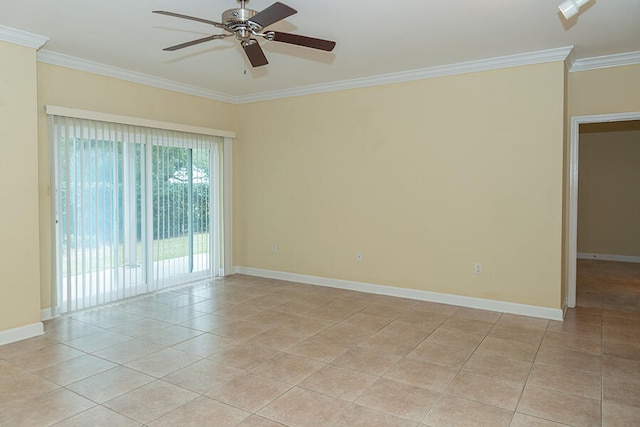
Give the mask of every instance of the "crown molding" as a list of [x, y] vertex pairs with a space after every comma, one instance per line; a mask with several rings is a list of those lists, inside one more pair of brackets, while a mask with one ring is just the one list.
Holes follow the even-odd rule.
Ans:
[[0, 40], [15, 44], [24, 46], [36, 49], [40, 49], [50, 38], [1, 25], [0, 26]]
[[50, 51], [42, 50], [38, 52], [38, 61], [142, 84], [146, 85], [234, 104], [238, 104], [315, 94], [394, 83], [398, 83], [461, 74], [519, 66], [565, 60], [573, 53], [573, 46], [565, 47], [534, 52], [518, 54], [436, 67], [328, 83], [294, 88], [277, 91], [265, 92], [243, 96], [236, 96], [181, 83], [119, 68]]
[[605, 68], [630, 65], [640, 64], [640, 51], [631, 52], [597, 57], [579, 59], [575, 61], [569, 71], [574, 72]]
[[236, 103], [236, 97], [216, 91], [209, 90], [186, 84], [145, 74], [87, 60], [47, 50], [40, 50], [37, 55], [37, 60], [41, 62], [96, 74], [168, 90], [215, 100], [230, 103]]
[[238, 97], [237, 103], [246, 103], [292, 97], [374, 86], [448, 76], [520, 66], [537, 64], [556, 61], [564, 61], [573, 53], [573, 46], [565, 47], [480, 60], [435, 67], [354, 79], [329, 83], [254, 94]]

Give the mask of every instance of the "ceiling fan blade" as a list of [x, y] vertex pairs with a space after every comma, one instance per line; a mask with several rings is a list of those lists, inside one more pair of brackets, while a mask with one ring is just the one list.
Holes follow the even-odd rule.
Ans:
[[220, 28], [224, 28], [224, 25], [220, 23], [213, 21], [201, 18], [185, 15], [167, 11], [153, 11], [152, 13], [160, 14], [190, 20], [200, 22], [208, 24], [213, 25]]
[[296, 13], [296, 10], [280, 2], [276, 2], [270, 6], [260, 12], [249, 20], [258, 24], [264, 28], [272, 24], [288, 17]]
[[257, 41], [252, 38], [250, 41], [242, 43], [242, 46], [247, 56], [253, 67], [257, 67], [267, 65], [268, 61], [262, 49]]
[[176, 45], [168, 47], [163, 49], [165, 51], [175, 51], [181, 49], [198, 44], [213, 40], [224, 38], [230, 35], [220, 34], [222, 35], [214, 35], [194, 40]]
[[268, 33], [273, 33], [273, 38], [269, 38], [269, 40], [297, 45], [327, 51], [332, 51], [337, 43], [332, 41], [315, 38], [295, 34], [272, 31]]

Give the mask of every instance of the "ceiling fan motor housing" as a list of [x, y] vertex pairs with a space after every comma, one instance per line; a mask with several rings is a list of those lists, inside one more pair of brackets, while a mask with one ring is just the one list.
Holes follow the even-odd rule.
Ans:
[[263, 27], [251, 21], [251, 18], [257, 14], [258, 12], [252, 9], [240, 8], [226, 10], [222, 15], [222, 22], [228, 31], [235, 33], [237, 40], [247, 41], [253, 32], [260, 32]]

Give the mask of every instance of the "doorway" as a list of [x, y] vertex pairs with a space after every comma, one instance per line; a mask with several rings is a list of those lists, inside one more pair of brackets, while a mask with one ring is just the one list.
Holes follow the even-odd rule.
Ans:
[[623, 122], [640, 120], [640, 112], [631, 112], [627, 113], [622, 113], [572, 117], [571, 122], [570, 153], [569, 178], [569, 206], [568, 210], [569, 220], [568, 239], [567, 262], [567, 299], [566, 303], [569, 308], [574, 308], [577, 302], [576, 289], [577, 276], [578, 240], [578, 184], [580, 129], [580, 125], [584, 125], [600, 123], [607, 123], [612, 124], [618, 122]]

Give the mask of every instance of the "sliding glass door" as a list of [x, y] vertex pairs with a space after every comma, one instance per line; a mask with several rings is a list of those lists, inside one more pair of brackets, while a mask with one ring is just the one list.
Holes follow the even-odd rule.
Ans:
[[222, 141], [218, 137], [51, 116], [51, 126], [55, 196], [55, 304], [63, 312], [81, 309], [201, 278], [219, 275], [222, 268], [222, 248], [221, 217]]

